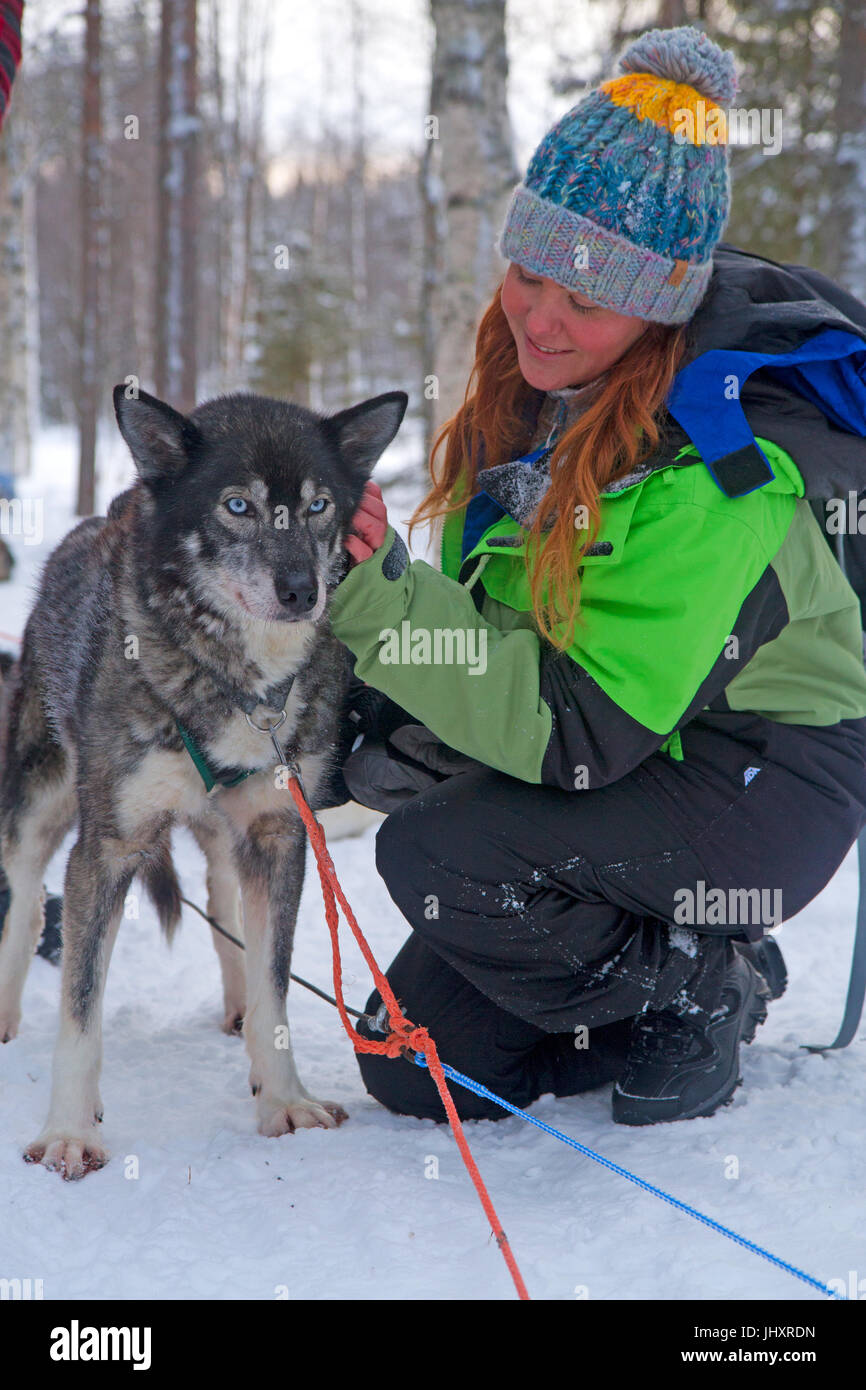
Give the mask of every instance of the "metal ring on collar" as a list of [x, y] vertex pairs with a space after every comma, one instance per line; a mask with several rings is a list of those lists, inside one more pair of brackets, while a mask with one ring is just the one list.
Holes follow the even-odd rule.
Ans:
[[268, 733], [272, 733], [279, 729], [288, 717], [285, 709], [280, 712], [279, 716], [275, 721], [264, 726], [259, 725], [253, 721], [249, 713], [245, 713], [245, 718], [249, 726], [257, 732]]

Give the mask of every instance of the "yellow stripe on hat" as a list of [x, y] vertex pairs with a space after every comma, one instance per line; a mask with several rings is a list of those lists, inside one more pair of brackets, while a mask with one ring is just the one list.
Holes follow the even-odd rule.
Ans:
[[685, 142], [697, 145], [727, 144], [727, 118], [724, 109], [691, 86], [646, 73], [631, 73], [603, 82], [598, 89], [606, 94], [614, 105], [631, 109], [639, 119], [647, 119], [675, 134], [681, 133]]

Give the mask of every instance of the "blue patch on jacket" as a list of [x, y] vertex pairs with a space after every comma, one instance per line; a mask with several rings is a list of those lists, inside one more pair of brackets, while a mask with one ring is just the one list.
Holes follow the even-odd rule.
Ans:
[[[667, 409], [688, 434], [718, 487], [728, 492], [713, 466], [747, 452], [753, 455], [755, 484], [738, 491], [738, 496], [766, 485], [774, 476], [769, 463], [757, 444], [738, 398], [746, 381], [757, 369], [768, 367], [783, 385], [814, 403], [837, 427], [866, 438], [866, 344], [861, 337], [838, 329], [823, 330], [787, 353], [758, 353], [717, 349], [706, 351], [677, 374], [666, 401]], [[736, 383], [737, 396], [726, 397], [731, 377]]]
[[[469, 503], [466, 512], [462, 538], [461, 563], [474, 548], [488, 528], [493, 525], [508, 513], [505, 507], [482, 489]], [[530, 466], [551, 449], [548, 443], [512, 462]]]

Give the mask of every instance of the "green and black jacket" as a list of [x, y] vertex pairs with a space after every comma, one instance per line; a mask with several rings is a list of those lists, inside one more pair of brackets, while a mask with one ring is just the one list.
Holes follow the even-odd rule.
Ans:
[[[350, 571], [334, 593], [331, 616], [334, 633], [354, 652], [356, 675], [385, 693], [450, 746], [516, 778], [566, 788], [596, 788], [616, 781], [659, 749], [682, 759], [679, 731], [704, 711], [749, 711], [786, 725], [829, 726], [866, 717], [866, 695], [860, 602], [829, 546], [814, 499], [866, 488], [866, 443], [843, 408], [856, 395], [850, 374], [866, 360], [866, 326], [861, 305], [813, 272], [796, 273], [724, 245], [716, 250], [711, 288], [690, 324], [688, 350], [667, 402], [661, 446], [641, 468], [601, 493], [601, 529], [580, 562], [582, 622], [570, 649], [562, 653], [542, 640], [533, 623], [524, 559], [528, 516], [514, 501], [513, 472], [528, 468], [521, 461], [482, 472], [486, 526], [464, 554], [464, 529], [478, 499], [446, 520], [439, 571], [420, 559], [408, 564], [404, 545], [391, 527], [380, 550]], [[475, 665], [394, 660], [394, 634], [410, 652], [414, 633], [474, 633]]]

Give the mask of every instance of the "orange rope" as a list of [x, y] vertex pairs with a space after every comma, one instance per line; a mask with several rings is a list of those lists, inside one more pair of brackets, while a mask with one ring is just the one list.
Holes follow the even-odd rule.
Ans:
[[[381, 971], [343, 893], [327, 848], [323, 830], [307, 803], [296, 777], [291, 776], [289, 788], [306, 829], [315, 854], [323, 893], [326, 917], [331, 938], [335, 994], [343, 1026], [357, 1052], [372, 1053], [395, 1058], [410, 1051], [423, 1052], [452, 1127], [459, 1150], [472, 1180], [521, 1300], [529, 1300], [529, 1295], [509, 1243], [470, 1150], [433, 1041], [426, 1029], [412, 1024], [403, 1014], [386, 978]], [[339, 941], [339, 920], [337, 900], [366, 961], [387, 1011], [392, 1031], [383, 1043], [364, 1038], [355, 1029], [346, 1010], [342, 990], [342, 974]]]

